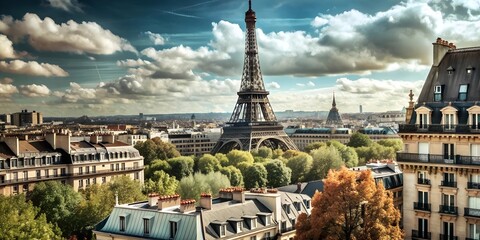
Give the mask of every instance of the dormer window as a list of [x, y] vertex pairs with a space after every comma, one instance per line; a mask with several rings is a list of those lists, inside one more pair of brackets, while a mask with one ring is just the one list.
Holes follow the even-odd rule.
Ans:
[[124, 232], [126, 227], [125, 218], [125, 216], [120, 216], [119, 219], [119, 231]]
[[302, 210], [301, 209], [301, 203], [299, 202], [294, 202], [295, 209], [298, 211]]
[[220, 237], [224, 237], [226, 234], [226, 225], [222, 225], [221, 224], [219, 233]]
[[290, 205], [288, 204], [284, 204], [285, 212], [288, 214], [290, 214]]
[[442, 101], [442, 96], [444, 85], [437, 85], [436, 87], [435, 85], [434, 92], [434, 101]]
[[174, 239], [176, 235], [178, 228], [178, 223], [175, 221], [170, 221], [170, 239]]
[[252, 218], [251, 221], [251, 229], [253, 229], [257, 228], [257, 219], [256, 218]]
[[473, 71], [474, 69], [470, 64], [466, 69], [467, 74], [471, 74]]
[[458, 100], [463, 101], [465, 101], [467, 98], [468, 88], [468, 84], [462, 84], [461, 86], [460, 84], [459, 91]]
[[238, 233], [242, 232], [243, 228], [243, 226], [242, 222], [237, 222], [236, 225], [236, 232]]
[[449, 66], [447, 69], [448, 75], [452, 75], [455, 70], [452, 66]]

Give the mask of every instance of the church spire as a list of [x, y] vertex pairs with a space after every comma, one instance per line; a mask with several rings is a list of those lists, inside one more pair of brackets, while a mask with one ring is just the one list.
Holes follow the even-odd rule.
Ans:
[[335, 94], [334, 90], [333, 92], [333, 95], [332, 108], [336, 108]]

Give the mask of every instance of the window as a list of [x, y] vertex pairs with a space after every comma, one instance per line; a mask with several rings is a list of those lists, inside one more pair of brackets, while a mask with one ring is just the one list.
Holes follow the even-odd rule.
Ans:
[[456, 212], [454, 208], [455, 206], [455, 195], [451, 194], [448, 194], [442, 193], [442, 207], [441, 212], [454, 213]]
[[480, 225], [476, 224], [469, 224], [468, 228], [469, 230], [468, 237], [471, 239], [480, 239]]
[[125, 170], [125, 163], [122, 163], [121, 166], [121, 170]]
[[257, 228], [257, 219], [256, 218], [252, 218], [251, 221], [251, 229], [253, 229]]
[[90, 184], [90, 180], [88, 177], [85, 181], [86, 183], [87, 188]]
[[418, 183], [421, 184], [429, 184], [428, 177], [427, 178], [428, 174], [427, 171], [418, 171]]
[[429, 120], [429, 114], [419, 114], [419, 127], [423, 129], [427, 129], [428, 128]]
[[458, 100], [463, 101], [465, 101], [467, 98], [468, 89], [468, 85], [466, 84], [462, 84], [461, 86], [460, 84], [459, 91]]
[[23, 190], [22, 188], [23, 192], [27, 192], [28, 190], [28, 184], [23, 184]]
[[455, 182], [455, 174], [453, 173], [443, 173], [443, 181], [446, 182]]
[[92, 173], [96, 173], [96, 166], [92, 166]]
[[434, 101], [442, 101], [442, 94], [444, 86], [445, 85], [437, 85], [436, 87], [435, 85], [434, 92]]
[[27, 171], [23, 171], [23, 180], [28, 180], [28, 172]]
[[61, 175], [64, 176], [66, 175], [66, 168], [61, 168]]
[[243, 228], [243, 226], [242, 222], [238, 222], [237, 221], [236, 228], [237, 233], [242, 232]]
[[111, 164], [110, 166], [110, 170], [113, 171], [114, 171], [114, 164]]
[[85, 173], [88, 174], [89, 174], [90, 170], [90, 168], [91, 167], [87, 166], [85, 168]]
[[106, 177], [102, 177], [102, 184], [105, 184], [106, 182]]
[[125, 220], [125, 216], [120, 216], [119, 219], [119, 231], [124, 232], [126, 227]]
[[443, 116], [444, 120], [443, 118], [443, 124], [445, 125], [445, 129], [448, 130], [453, 130], [455, 129], [454, 116], [455, 118], [454, 114], [444, 114]]
[[450, 222], [443, 222], [443, 234], [445, 239], [454, 239], [453, 236], [455, 235], [454, 228], [454, 223]]
[[18, 194], [19, 189], [18, 191], [18, 185], [14, 185], [13, 188], [12, 192], [14, 193], [12, 194]]
[[178, 223], [173, 221], [171, 221], [170, 224], [170, 237], [171, 239], [175, 238], [178, 228]]
[[120, 170], [119, 166], [121, 166], [117, 163], [115, 166], [115, 170], [118, 171]]
[[41, 179], [41, 171], [40, 170], [36, 170], [36, 177], [37, 179]]
[[257, 237], [256, 236], [252, 236], [251, 235], [250, 240], [257, 240]]
[[83, 167], [79, 167], [78, 170], [79, 175], [82, 175], [83, 173]]
[[80, 188], [84, 187], [83, 186], [83, 180], [78, 180], [79, 189]]
[[418, 234], [420, 238], [424, 238], [426, 239], [428, 235], [428, 219], [420, 218], [418, 220]]
[[15, 182], [18, 181], [18, 173], [16, 172], [13, 173], [13, 178]]
[[450, 143], [444, 143], [443, 145], [444, 155], [444, 159], [447, 160], [452, 160], [452, 162], [455, 158], [454, 153], [454, 144]]
[[147, 235], [150, 233], [150, 219], [146, 218], [143, 219], [144, 229], [144, 234]]
[[135, 172], [134, 174], [134, 178], [135, 180], [139, 180], [139, 172]]
[[452, 66], [449, 66], [447, 69], [448, 75], [452, 75], [455, 70]]
[[95, 184], [96, 184], [96, 178], [92, 178], [92, 183]]
[[47, 178], [49, 178], [49, 170], [47, 169], [45, 170], [44, 171], [46, 179]]
[[[478, 197], [468, 197], [468, 207], [472, 209], [480, 209], [480, 198]], [[480, 212], [476, 211], [474, 212], [478, 214], [474, 214], [477, 215], [479, 215]]]
[[265, 225], [270, 225], [270, 222], [271, 216], [265, 216]]
[[58, 177], [58, 169], [53, 169], [53, 175], [54, 177]]
[[287, 214], [290, 214], [290, 205], [288, 204], [284, 204], [284, 207]]
[[271, 234], [272, 233], [268, 232], [264, 234], [264, 239], [270, 239], [271, 235]]
[[219, 230], [220, 234], [220, 237], [224, 237], [226, 234], [226, 225], [220, 225], [220, 232]]

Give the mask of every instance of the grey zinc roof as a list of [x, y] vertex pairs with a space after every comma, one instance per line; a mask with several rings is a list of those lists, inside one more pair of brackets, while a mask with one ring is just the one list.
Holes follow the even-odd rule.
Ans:
[[[286, 228], [289, 228], [294, 227], [293, 224], [292, 220], [296, 220], [301, 213], [309, 213], [310, 211], [306, 207], [304, 203], [304, 200], [311, 200], [311, 198], [305, 194], [301, 194], [284, 192], [278, 191], [281, 195], [282, 213], [282, 223], [284, 220], [286, 224]], [[293, 203], [295, 202], [299, 202], [300, 204], [300, 211], [299, 209], [298, 211]], [[285, 206], [285, 205], [289, 205], [290, 207], [290, 213], [287, 213]]]
[[[438, 67], [432, 66], [417, 101], [415, 108], [425, 106], [432, 109], [432, 124], [440, 124], [442, 115], [440, 111], [442, 108], [451, 104], [459, 110], [457, 113], [459, 124], [467, 124], [468, 114], [466, 109], [476, 104], [480, 99], [480, 48], [463, 48], [465, 49], [450, 50], [442, 59]], [[462, 84], [468, 84], [468, 92], [466, 101], [461, 101], [458, 99], [459, 95], [459, 89]], [[442, 101], [434, 102], [434, 87], [444, 85], [442, 97]], [[415, 124], [416, 120], [416, 112], [413, 113], [410, 124]], [[470, 67], [474, 70], [468, 74], [466, 70]], [[448, 70], [452, 68], [455, 70], [449, 75]]]
[[[146, 237], [143, 233], [143, 218], [149, 218], [151, 226], [150, 234], [146, 238], [155, 239], [170, 239], [170, 221], [178, 221], [178, 228], [175, 240], [190, 240], [203, 239], [202, 227], [201, 226], [200, 216], [199, 212], [185, 213], [163, 212], [156, 209], [149, 209], [137, 206], [139, 204], [131, 205], [124, 204], [115, 207], [103, 226], [99, 231], [103, 232], [140, 237]], [[125, 216], [126, 220], [126, 227], [125, 232], [119, 232], [120, 216]]]
[[[243, 220], [242, 217], [252, 217], [257, 216], [257, 213], [271, 213], [271, 211], [256, 199], [246, 200], [243, 204], [236, 201], [229, 201], [218, 203], [213, 205], [211, 210], [204, 210], [202, 214], [206, 234], [205, 239], [209, 240], [219, 238], [219, 237], [212, 227], [212, 223], [221, 222], [228, 222], [228, 220], [233, 220], [233, 221], [241, 219]], [[227, 226], [226, 237], [232, 236], [237, 234], [234, 228], [228, 223]], [[277, 224], [272, 220], [270, 225], [266, 226], [264, 224], [262, 221], [258, 221], [256, 230], [267, 227]], [[243, 226], [243, 230], [240, 234], [239, 232], [238, 235], [245, 234], [251, 231], [246, 227], [244, 220], [242, 222]]]

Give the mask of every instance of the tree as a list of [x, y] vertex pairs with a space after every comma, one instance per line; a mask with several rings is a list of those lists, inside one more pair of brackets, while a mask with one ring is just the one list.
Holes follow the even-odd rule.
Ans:
[[229, 165], [237, 166], [240, 163], [244, 162], [248, 164], [252, 164], [254, 161], [254, 159], [251, 153], [246, 151], [234, 150], [232, 150], [226, 155], [229, 160]]
[[338, 150], [345, 165], [345, 166], [349, 168], [354, 167], [358, 165], [358, 157], [357, 153], [353, 147], [349, 147], [337, 141], [333, 140], [334, 141], [329, 141], [327, 142], [327, 146], [333, 146]]
[[26, 202], [25, 195], [10, 196], [6, 196], [0, 195], [0, 239], [40, 239], [44, 240], [57, 239], [61, 239], [61, 231], [56, 225], [48, 222], [44, 213], [40, 213], [38, 208], [34, 207], [31, 202]]
[[273, 150], [272, 154], [272, 158], [275, 159], [281, 159], [284, 152], [282, 152], [284, 151], [280, 148]]
[[263, 165], [264, 164], [256, 163], [255, 164], [248, 166], [246, 169], [243, 173], [244, 180], [245, 186], [247, 189], [263, 187], [266, 187], [267, 183], [267, 175], [268, 175], [267, 171]]
[[362, 160], [363, 164], [370, 161], [374, 160], [395, 159], [395, 149], [392, 147], [386, 147], [381, 145], [377, 143], [372, 143], [370, 146], [366, 147], [359, 147], [354, 149], [357, 153], [359, 158]]
[[395, 152], [401, 151], [403, 148], [403, 143], [401, 139], [383, 139], [376, 142], [379, 144], [386, 147], [390, 147], [394, 148]]
[[157, 193], [163, 195], [167, 195], [177, 193], [175, 192], [176, 190], [179, 182], [174, 178], [176, 177], [171, 176], [163, 171], [160, 170], [155, 172], [152, 178], [146, 181], [145, 184], [144, 188], [146, 193]]
[[39, 213], [44, 214], [49, 222], [60, 227], [64, 237], [68, 237], [76, 232], [81, 230], [81, 223], [77, 217], [78, 211], [77, 207], [83, 199], [80, 193], [74, 191], [71, 186], [62, 184], [58, 181], [49, 181], [37, 183], [32, 191], [29, 195], [29, 199], [32, 201], [33, 205], [40, 209]]
[[179, 157], [168, 159], [167, 161], [169, 164], [171, 168], [169, 172], [168, 171], [169, 175], [174, 176], [177, 180], [181, 180], [183, 178], [192, 174], [193, 172], [194, 161], [192, 157], [188, 157], [182, 156], [183, 157]]
[[348, 146], [357, 148], [358, 147], [366, 147], [370, 146], [373, 142], [368, 136], [359, 132], [356, 132], [351, 135], [350, 140], [348, 144]]
[[211, 172], [219, 171], [221, 168], [222, 167], [219, 160], [214, 156], [210, 154], [204, 154], [198, 161], [198, 170], [204, 174]]
[[118, 176], [112, 178], [108, 185], [109, 190], [114, 194], [116, 193], [118, 195], [118, 199], [120, 204], [136, 202], [141, 200], [145, 200], [146, 196], [142, 192], [142, 187], [139, 181], [131, 179], [129, 176], [122, 175]]
[[296, 239], [302, 240], [307, 239], [364, 239], [368, 240], [379, 239], [403, 239], [403, 233], [399, 227], [400, 213], [393, 205], [393, 198], [385, 189], [381, 183], [377, 186], [369, 170], [358, 173], [342, 168], [341, 170], [335, 171], [330, 171], [327, 177], [324, 181], [324, 191], [315, 193], [312, 202], [313, 208], [310, 217], [303, 213], [299, 216], [296, 226]]
[[284, 152], [282, 156], [283, 158], [288, 160], [289, 159], [293, 157], [297, 156], [303, 153], [303, 152], [295, 150], [288, 150]]
[[140, 142], [135, 145], [135, 147], [144, 158], [144, 165], [149, 165], [151, 161], [156, 159], [165, 160], [172, 158], [181, 156], [179, 152], [178, 152], [173, 144], [167, 142], [163, 142], [160, 138], [156, 137], [157, 138], [149, 139], [144, 142]]
[[215, 156], [219, 161], [221, 165], [222, 166], [224, 167], [229, 165], [229, 160], [225, 154], [221, 153], [217, 153], [216, 155], [215, 153]]
[[317, 180], [325, 178], [328, 173], [329, 169], [338, 169], [344, 165], [340, 155], [337, 149], [333, 146], [325, 146], [318, 149], [311, 151], [311, 155], [313, 159], [312, 166], [307, 176], [307, 181]]
[[171, 172], [171, 167], [167, 161], [165, 160], [161, 160], [157, 159], [159, 160], [153, 160], [150, 164], [145, 167], [145, 178], [148, 179], [152, 178], [154, 173], [157, 171]]
[[308, 154], [304, 153], [301, 154], [291, 158], [286, 164], [286, 166], [290, 168], [292, 170], [291, 181], [292, 183], [296, 183], [305, 181], [307, 178], [308, 173], [309, 173], [312, 166], [313, 161], [312, 157]]
[[269, 158], [271, 159], [273, 155], [273, 150], [267, 147], [260, 147], [258, 150], [252, 151], [252, 155], [255, 157], [260, 157], [265, 159]]
[[229, 167], [224, 167], [219, 171], [223, 174], [228, 177], [229, 180], [231, 185], [234, 186], [242, 186], [244, 185], [243, 176], [240, 170], [237, 168], [233, 166], [227, 166]]
[[326, 143], [322, 142], [314, 142], [309, 144], [305, 147], [304, 151], [307, 153], [308, 153], [313, 150], [317, 149], [321, 147], [326, 146]]
[[180, 180], [177, 191], [184, 200], [190, 198], [195, 199], [199, 199], [201, 193], [210, 193], [214, 196], [218, 195], [219, 190], [230, 186], [230, 183], [227, 177], [219, 172], [211, 172], [207, 174], [197, 173], [186, 177]]
[[267, 162], [264, 164], [265, 168], [267, 171], [267, 176], [268, 186], [275, 188], [288, 185], [290, 182], [291, 178], [292, 170], [285, 165], [281, 160], [275, 159], [276, 160], [271, 160]]

